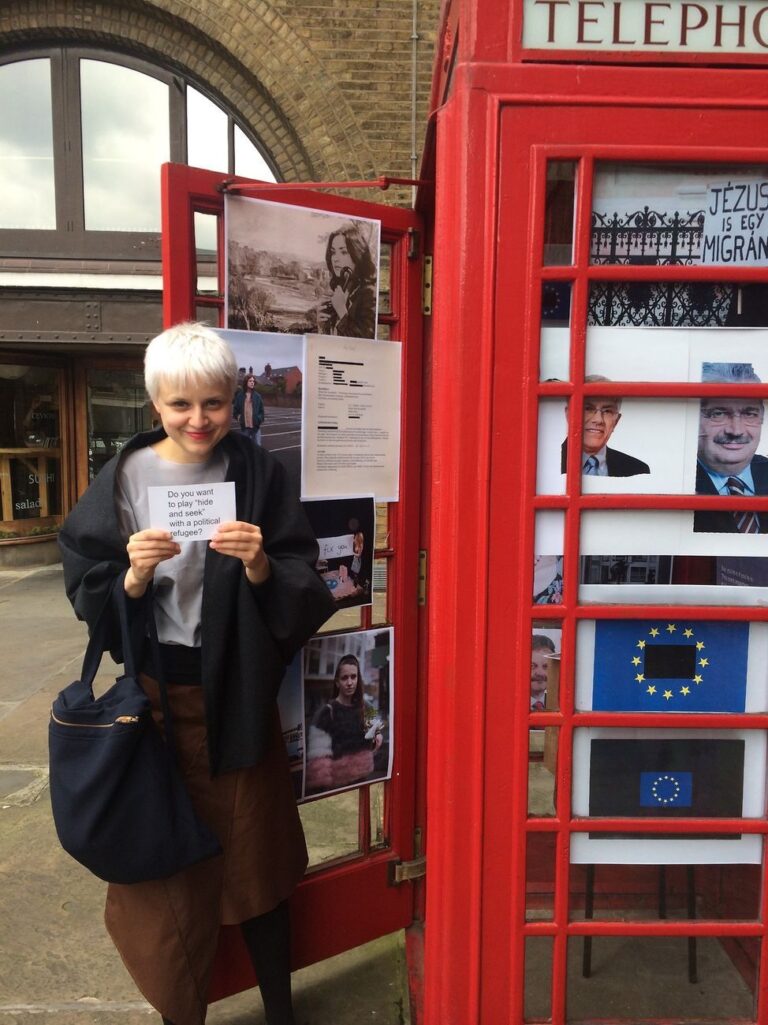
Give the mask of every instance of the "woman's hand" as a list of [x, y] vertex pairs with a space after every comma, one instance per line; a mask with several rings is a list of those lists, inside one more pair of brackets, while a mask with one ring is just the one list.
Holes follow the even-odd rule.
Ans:
[[348, 313], [348, 303], [349, 295], [341, 286], [337, 286], [334, 290], [331, 297], [331, 304], [339, 319], [342, 319]]
[[160, 529], [149, 528], [131, 535], [126, 546], [130, 564], [124, 580], [124, 588], [129, 597], [136, 598], [142, 597], [153, 578], [155, 570], [158, 564], [179, 554], [181, 550], [180, 545], [174, 541], [168, 532]]
[[221, 554], [241, 559], [249, 582], [253, 584], [263, 583], [270, 575], [270, 566], [269, 561], [263, 549], [263, 539], [259, 526], [246, 522], [239, 521], [220, 524], [214, 537], [210, 542], [210, 547]]

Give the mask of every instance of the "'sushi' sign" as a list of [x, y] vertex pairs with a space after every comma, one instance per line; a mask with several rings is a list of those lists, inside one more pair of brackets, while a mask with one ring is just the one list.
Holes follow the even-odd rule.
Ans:
[[768, 53], [768, 3], [702, 0], [698, 2], [650, 0], [525, 0], [523, 46], [528, 49], [649, 51], [705, 53]]

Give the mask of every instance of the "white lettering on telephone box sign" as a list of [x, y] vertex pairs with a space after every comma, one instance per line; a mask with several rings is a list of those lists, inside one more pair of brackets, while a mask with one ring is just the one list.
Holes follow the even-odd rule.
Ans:
[[676, 53], [752, 54], [768, 53], [768, 3], [730, 0], [698, 0], [692, 3], [680, 0], [535, 0], [525, 0], [523, 34], [523, 47], [527, 49], [549, 50], [600, 50], [645, 53], [651, 52]]

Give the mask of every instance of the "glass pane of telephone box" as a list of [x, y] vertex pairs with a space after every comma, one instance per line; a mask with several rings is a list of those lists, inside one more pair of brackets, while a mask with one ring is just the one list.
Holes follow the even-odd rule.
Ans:
[[614, 162], [601, 162], [596, 165], [593, 187], [591, 261], [597, 264], [661, 265], [768, 265], [768, 233], [765, 216], [768, 211], [768, 169], [765, 165], [685, 164], [630, 164]]
[[195, 321], [215, 328], [219, 327], [219, 322], [220, 318], [219, 311], [219, 307], [215, 305], [207, 305], [198, 304], [195, 308]]
[[692, 945], [685, 936], [599, 936], [570, 938], [568, 942], [567, 1022], [583, 1022], [601, 1020], [635, 1022], [660, 1019], [681, 1022], [754, 1021], [760, 941], [751, 937], [697, 937]]
[[[570, 920], [644, 921], [704, 919], [738, 921], [755, 921], [759, 919], [762, 872], [762, 866], [757, 864], [572, 864], [570, 868]], [[692, 860], [696, 855], [695, 840], [690, 842]]]
[[389, 547], [390, 536], [389, 525], [389, 507], [387, 503], [376, 503], [375, 508], [375, 549], [385, 549]]
[[[729, 282], [668, 282], [644, 281], [597, 281], [590, 284], [587, 313], [587, 326], [598, 328], [717, 328], [724, 332], [728, 329], [765, 326], [768, 321], [768, 286], [762, 283], [749, 285]], [[654, 376], [645, 379], [658, 379]]]
[[533, 603], [539, 605], [561, 604], [563, 600], [563, 582], [564, 516], [563, 510], [540, 510], [535, 513], [535, 540], [533, 578]]
[[525, 938], [525, 979], [524, 1014], [526, 1021], [544, 1022], [551, 1018], [552, 986], [553, 938], [536, 936]]
[[529, 832], [526, 839], [526, 921], [552, 920], [554, 911], [556, 833], [552, 832]]
[[[579, 599], [582, 603], [728, 605], [763, 605], [768, 599], [768, 558], [765, 554], [763, 534], [743, 534], [735, 530], [736, 510], [724, 508], [713, 522], [690, 510], [585, 510], [581, 518]], [[712, 525], [724, 528], [719, 530], [695, 529]]]
[[389, 846], [389, 842], [386, 827], [386, 785], [383, 781], [372, 784], [366, 788], [369, 802], [370, 822], [370, 833], [369, 840], [371, 848], [380, 848]]
[[570, 377], [570, 313], [572, 284], [569, 282], [547, 281], [542, 284], [541, 299], [540, 381], [568, 381]]
[[319, 628], [318, 633], [327, 633], [341, 630], [358, 629], [362, 625], [361, 614], [361, 608], [354, 608], [341, 609], [333, 615]]
[[565, 494], [565, 486], [563, 446], [567, 431], [567, 409], [566, 400], [562, 398], [546, 398], [539, 402], [536, 494]]
[[309, 853], [309, 868], [320, 866], [325, 862], [359, 853], [359, 790], [351, 790], [342, 793], [330, 795], [314, 801], [300, 805], [299, 810]]
[[219, 290], [217, 273], [218, 233], [218, 216], [194, 211], [194, 228], [197, 268], [196, 295], [217, 295]]
[[[392, 312], [391, 301], [391, 267], [392, 243], [382, 243], [380, 249], [379, 278], [379, 305], [378, 312], [381, 314], [389, 314]], [[379, 333], [378, 337], [382, 337]]]
[[562, 623], [557, 620], [542, 619], [533, 621], [532, 625], [530, 671], [530, 708], [531, 712], [554, 711], [559, 710], [559, 686], [562, 631]]
[[373, 601], [371, 611], [371, 622], [375, 625], [382, 625], [388, 623], [387, 580], [388, 582], [389, 558], [374, 559], [373, 566], [372, 597]]
[[557, 758], [559, 737], [559, 730], [556, 726], [529, 730], [528, 814], [532, 817], [551, 817], [555, 816]]
[[574, 199], [577, 163], [573, 161], [551, 160], [547, 163], [545, 224], [543, 265], [570, 265], [573, 261]]

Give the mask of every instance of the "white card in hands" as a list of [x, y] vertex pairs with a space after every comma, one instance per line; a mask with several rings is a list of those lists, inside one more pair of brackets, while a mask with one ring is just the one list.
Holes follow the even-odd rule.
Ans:
[[191, 541], [209, 540], [213, 537], [220, 522], [236, 521], [235, 483], [231, 482], [173, 486], [174, 487], [156, 486], [147, 488], [151, 527], [169, 530], [175, 541], [181, 544]]

